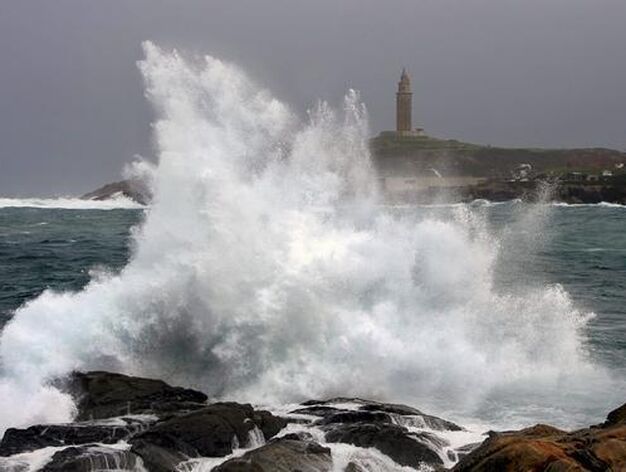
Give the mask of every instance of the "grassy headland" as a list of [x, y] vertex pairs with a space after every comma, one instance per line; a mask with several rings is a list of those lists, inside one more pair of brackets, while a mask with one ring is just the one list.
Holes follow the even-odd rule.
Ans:
[[[384, 132], [371, 140], [371, 147], [376, 167], [388, 193], [392, 200], [429, 200], [434, 195], [445, 193], [457, 200], [469, 200], [476, 198], [503, 200], [514, 198], [525, 198], [546, 181], [552, 182], [554, 199], [571, 202], [588, 202], [611, 201], [626, 204], [626, 152], [603, 148], [554, 149], [538, 148], [507, 148], [473, 144], [451, 139], [440, 139], [425, 135], [419, 136], [398, 137], [394, 132]], [[460, 177], [467, 177], [468, 184], [458, 184]], [[472, 182], [470, 178], [480, 179], [480, 183]], [[433, 175], [442, 177], [433, 182]]]

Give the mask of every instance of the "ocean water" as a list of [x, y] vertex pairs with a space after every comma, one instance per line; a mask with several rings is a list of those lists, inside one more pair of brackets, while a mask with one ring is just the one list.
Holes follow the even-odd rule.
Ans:
[[357, 92], [350, 90], [340, 106], [319, 102], [304, 121], [269, 93], [252, 82], [241, 69], [212, 57], [190, 57], [146, 42], [140, 67], [155, 114], [154, 130], [159, 164], [137, 163], [134, 169], [150, 181], [155, 201], [143, 211], [126, 202], [0, 201], [0, 266], [2, 317], [6, 321], [0, 335], [0, 396], [3, 400], [0, 428], [72, 419], [73, 401], [49, 382], [76, 369], [104, 369], [160, 378], [171, 383], [199, 388], [213, 398], [276, 406], [311, 398], [354, 396], [405, 403], [478, 429], [511, 428], [541, 421], [569, 428], [602, 421], [608, 411], [625, 402], [624, 354], [626, 261], [625, 208], [607, 205], [573, 206], [475, 203], [471, 205], [387, 206], [381, 198], [369, 153], [367, 111]]
[[4, 325], [18, 307], [47, 289], [59, 291], [79, 290], [88, 282], [93, 272], [98, 270], [117, 271], [126, 264], [129, 255], [130, 229], [141, 220], [142, 211], [133, 209], [97, 210], [82, 210], [57, 208], [5, 207], [0, 209], [0, 324]]

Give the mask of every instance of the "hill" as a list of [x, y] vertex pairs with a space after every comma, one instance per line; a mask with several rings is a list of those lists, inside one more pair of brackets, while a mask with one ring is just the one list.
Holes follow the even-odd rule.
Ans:
[[371, 148], [378, 169], [382, 176], [432, 175], [432, 168], [445, 177], [462, 176], [497, 178], [508, 178], [514, 170], [523, 164], [530, 164], [535, 174], [541, 173], [558, 175], [574, 171], [591, 173], [626, 165], [626, 152], [603, 148], [557, 149], [531, 148], [509, 148], [480, 145], [449, 139], [440, 139], [428, 136], [397, 137], [394, 132], [383, 132], [371, 141]]

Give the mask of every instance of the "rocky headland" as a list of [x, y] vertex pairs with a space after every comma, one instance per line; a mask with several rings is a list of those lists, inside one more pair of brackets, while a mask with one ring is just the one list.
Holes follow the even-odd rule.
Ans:
[[426, 414], [412, 407], [353, 398], [314, 400], [273, 409], [261, 409], [234, 402], [209, 403], [206, 394], [190, 389], [171, 386], [161, 381], [104, 372], [73, 373], [59, 385], [76, 399], [77, 413], [74, 423], [7, 429], [0, 443], [0, 470], [9, 472], [44, 471], [135, 471], [298, 472], [444, 471], [611, 471], [626, 470], [626, 404], [610, 413], [604, 423], [577, 431], [567, 432], [543, 424], [519, 431], [473, 433], [450, 421]]
[[107, 184], [91, 192], [84, 194], [79, 198], [86, 200], [91, 200], [100, 201], [114, 199], [120, 197], [125, 197], [143, 205], [147, 205], [152, 198], [152, 194], [148, 185], [143, 181], [136, 179], [129, 179]]
[[575, 171], [581, 171], [591, 173], [626, 165], [626, 152], [607, 148], [512, 148], [470, 143], [452, 139], [442, 139], [427, 135], [413, 136], [398, 136], [392, 132], [383, 132], [369, 142], [375, 165], [382, 176], [393, 175], [409, 176], [431, 175], [431, 170], [435, 169], [443, 176], [465, 176], [482, 177], [490, 179], [508, 179], [520, 165], [529, 165], [535, 174], [563, 174]]

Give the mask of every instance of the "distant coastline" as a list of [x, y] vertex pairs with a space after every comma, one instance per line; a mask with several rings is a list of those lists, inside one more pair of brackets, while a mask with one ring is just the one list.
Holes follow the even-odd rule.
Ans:
[[[568, 203], [609, 203], [626, 204], [626, 152], [604, 148], [550, 149], [538, 148], [507, 148], [473, 144], [451, 139], [439, 139], [424, 134], [403, 136], [391, 131], [381, 133], [370, 141], [371, 154], [385, 200], [391, 203], [397, 203], [470, 202], [479, 198], [495, 202], [518, 199], [526, 201], [547, 200]], [[109, 183], [80, 197], [86, 200], [102, 201], [123, 196], [143, 205], [148, 204], [152, 197], [149, 186], [140, 180], [134, 179]]]
[[492, 147], [430, 137], [426, 135], [400, 136], [394, 132], [384, 132], [370, 141], [372, 154], [379, 177], [379, 183], [387, 200], [394, 202], [428, 203], [445, 201], [454, 202], [468, 202], [479, 198], [496, 202], [517, 199], [526, 201], [549, 200], [567, 203], [597, 203], [604, 202], [626, 204], [626, 152], [602, 148], [558, 149]]
[[414, 191], [397, 192], [392, 195], [386, 194], [386, 200], [392, 203], [409, 203], [424, 204], [445, 202], [450, 203], [468, 203], [478, 200], [486, 200], [492, 202], [502, 202], [514, 200], [521, 200], [527, 202], [535, 202], [542, 201], [572, 204], [598, 204], [602, 202], [626, 205], [626, 179], [619, 179], [597, 183], [590, 183], [553, 180], [553, 181], [537, 179], [522, 181], [510, 181], [493, 179], [482, 181], [474, 185], [429, 187]]

